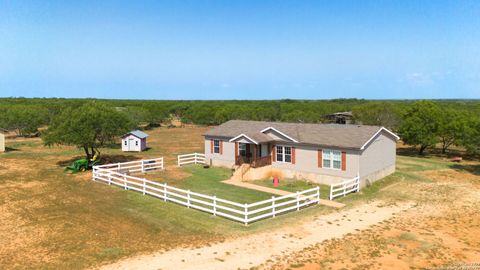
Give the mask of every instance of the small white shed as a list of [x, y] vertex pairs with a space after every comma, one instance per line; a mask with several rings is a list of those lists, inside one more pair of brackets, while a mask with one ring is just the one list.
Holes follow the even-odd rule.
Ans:
[[147, 140], [148, 134], [145, 133], [139, 130], [135, 130], [128, 133], [122, 136], [122, 151], [126, 152], [131, 151], [135, 151], [139, 152], [145, 150], [147, 147]]

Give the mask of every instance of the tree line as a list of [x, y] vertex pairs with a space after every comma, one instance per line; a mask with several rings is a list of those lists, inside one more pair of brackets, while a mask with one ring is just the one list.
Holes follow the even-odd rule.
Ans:
[[316, 123], [325, 122], [325, 115], [337, 112], [349, 111], [353, 113], [352, 123], [384, 126], [398, 133], [404, 142], [417, 147], [422, 155], [428, 149], [440, 145], [445, 154], [453, 145], [464, 147], [469, 153], [478, 154], [480, 141], [480, 100], [443, 100], [431, 101], [393, 100], [376, 101], [357, 99], [316, 100], [241, 100], [207, 101], [136, 100], [55, 99], [2, 98], [0, 102], [0, 127], [15, 131], [18, 135], [27, 136], [42, 135], [46, 144], [51, 145], [59, 143], [75, 145], [85, 150], [86, 156], [91, 157], [104, 144], [113, 142], [117, 137], [128, 130], [140, 126], [145, 127], [163, 125], [172, 117], [178, 117], [185, 123], [204, 125], [216, 125], [232, 119]]

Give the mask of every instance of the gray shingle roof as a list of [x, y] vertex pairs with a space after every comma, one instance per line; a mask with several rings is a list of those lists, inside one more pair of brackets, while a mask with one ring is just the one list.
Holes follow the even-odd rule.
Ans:
[[123, 138], [131, 134], [132, 135], [140, 139], [147, 138], [149, 135], [139, 130], [134, 130], [136, 131], [132, 131], [122, 136], [122, 138]]
[[324, 124], [290, 123], [273, 122], [232, 120], [212, 128], [203, 135], [208, 136], [215, 136], [229, 138], [233, 138], [241, 134], [244, 134], [253, 139], [257, 138], [259, 143], [275, 140], [271, 137], [260, 132], [270, 126], [285, 134], [295, 140], [299, 143], [344, 148], [360, 149], [366, 143], [380, 130], [384, 128], [378, 126], [356, 125]]

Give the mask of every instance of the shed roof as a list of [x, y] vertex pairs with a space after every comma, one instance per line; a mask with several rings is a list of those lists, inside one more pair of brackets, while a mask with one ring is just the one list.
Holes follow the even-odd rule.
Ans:
[[122, 136], [122, 138], [123, 138], [129, 135], [132, 135], [140, 139], [143, 139], [148, 137], [149, 135], [139, 130], [136, 130], [132, 131]]
[[384, 131], [388, 133], [397, 140], [398, 138], [396, 135], [383, 127], [378, 126], [356, 125], [322, 124], [294, 123], [273, 122], [232, 120], [215, 127], [206, 132], [204, 136], [216, 136], [229, 138], [233, 138], [243, 134], [253, 139], [258, 138], [260, 143], [268, 141], [275, 141], [275, 138], [269, 136], [262, 132], [270, 128], [285, 135], [290, 138], [292, 142], [297, 143], [337, 147], [342, 148], [361, 149], [375, 136], [380, 132]]

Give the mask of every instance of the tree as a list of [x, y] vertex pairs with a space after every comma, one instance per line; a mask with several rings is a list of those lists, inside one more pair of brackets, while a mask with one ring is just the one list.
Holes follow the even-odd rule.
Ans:
[[480, 152], [480, 116], [472, 114], [468, 119], [467, 122], [465, 130], [460, 139], [460, 144], [466, 149], [467, 153], [472, 154], [479, 154]]
[[400, 122], [399, 106], [391, 103], [383, 102], [373, 102], [360, 105], [354, 107], [352, 111], [356, 122], [360, 122], [366, 125], [372, 125], [383, 126], [395, 130], [399, 126]]
[[403, 115], [403, 121], [399, 128], [399, 133], [403, 141], [408, 144], [416, 146], [419, 145], [419, 154], [423, 154], [426, 149], [435, 145], [438, 141], [439, 120], [441, 112], [439, 106], [435, 103], [431, 101], [417, 101], [410, 106]]
[[73, 145], [84, 150], [87, 159], [89, 159], [99, 152], [97, 149], [110, 143], [114, 143], [117, 137], [127, 132], [132, 126], [132, 124], [126, 115], [112, 108], [100, 103], [94, 102], [88, 102], [80, 107], [74, 108], [68, 108], [55, 118], [42, 137], [44, 141], [45, 145], [53, 145], [57, 144], [64, 145]]
[[14, 130], [17, 134], [22, 136], [31, 134], [37, 132], [38, 128], [48, 123], [48, 110], [39, 106], [17, 105], [7, 106], [1, 110], [0, 115], [0, 126], [7, 129]]
[[464, 113], [454, 109], [448, 108], [443, 108], [440, 115], [438, 129], [437, 133], [442, 147], [442, 153], [445, 154], [451, 145], [458, 145], [460, 140], [465, 133], [467, 128], [468, 119], [468, 115]]

